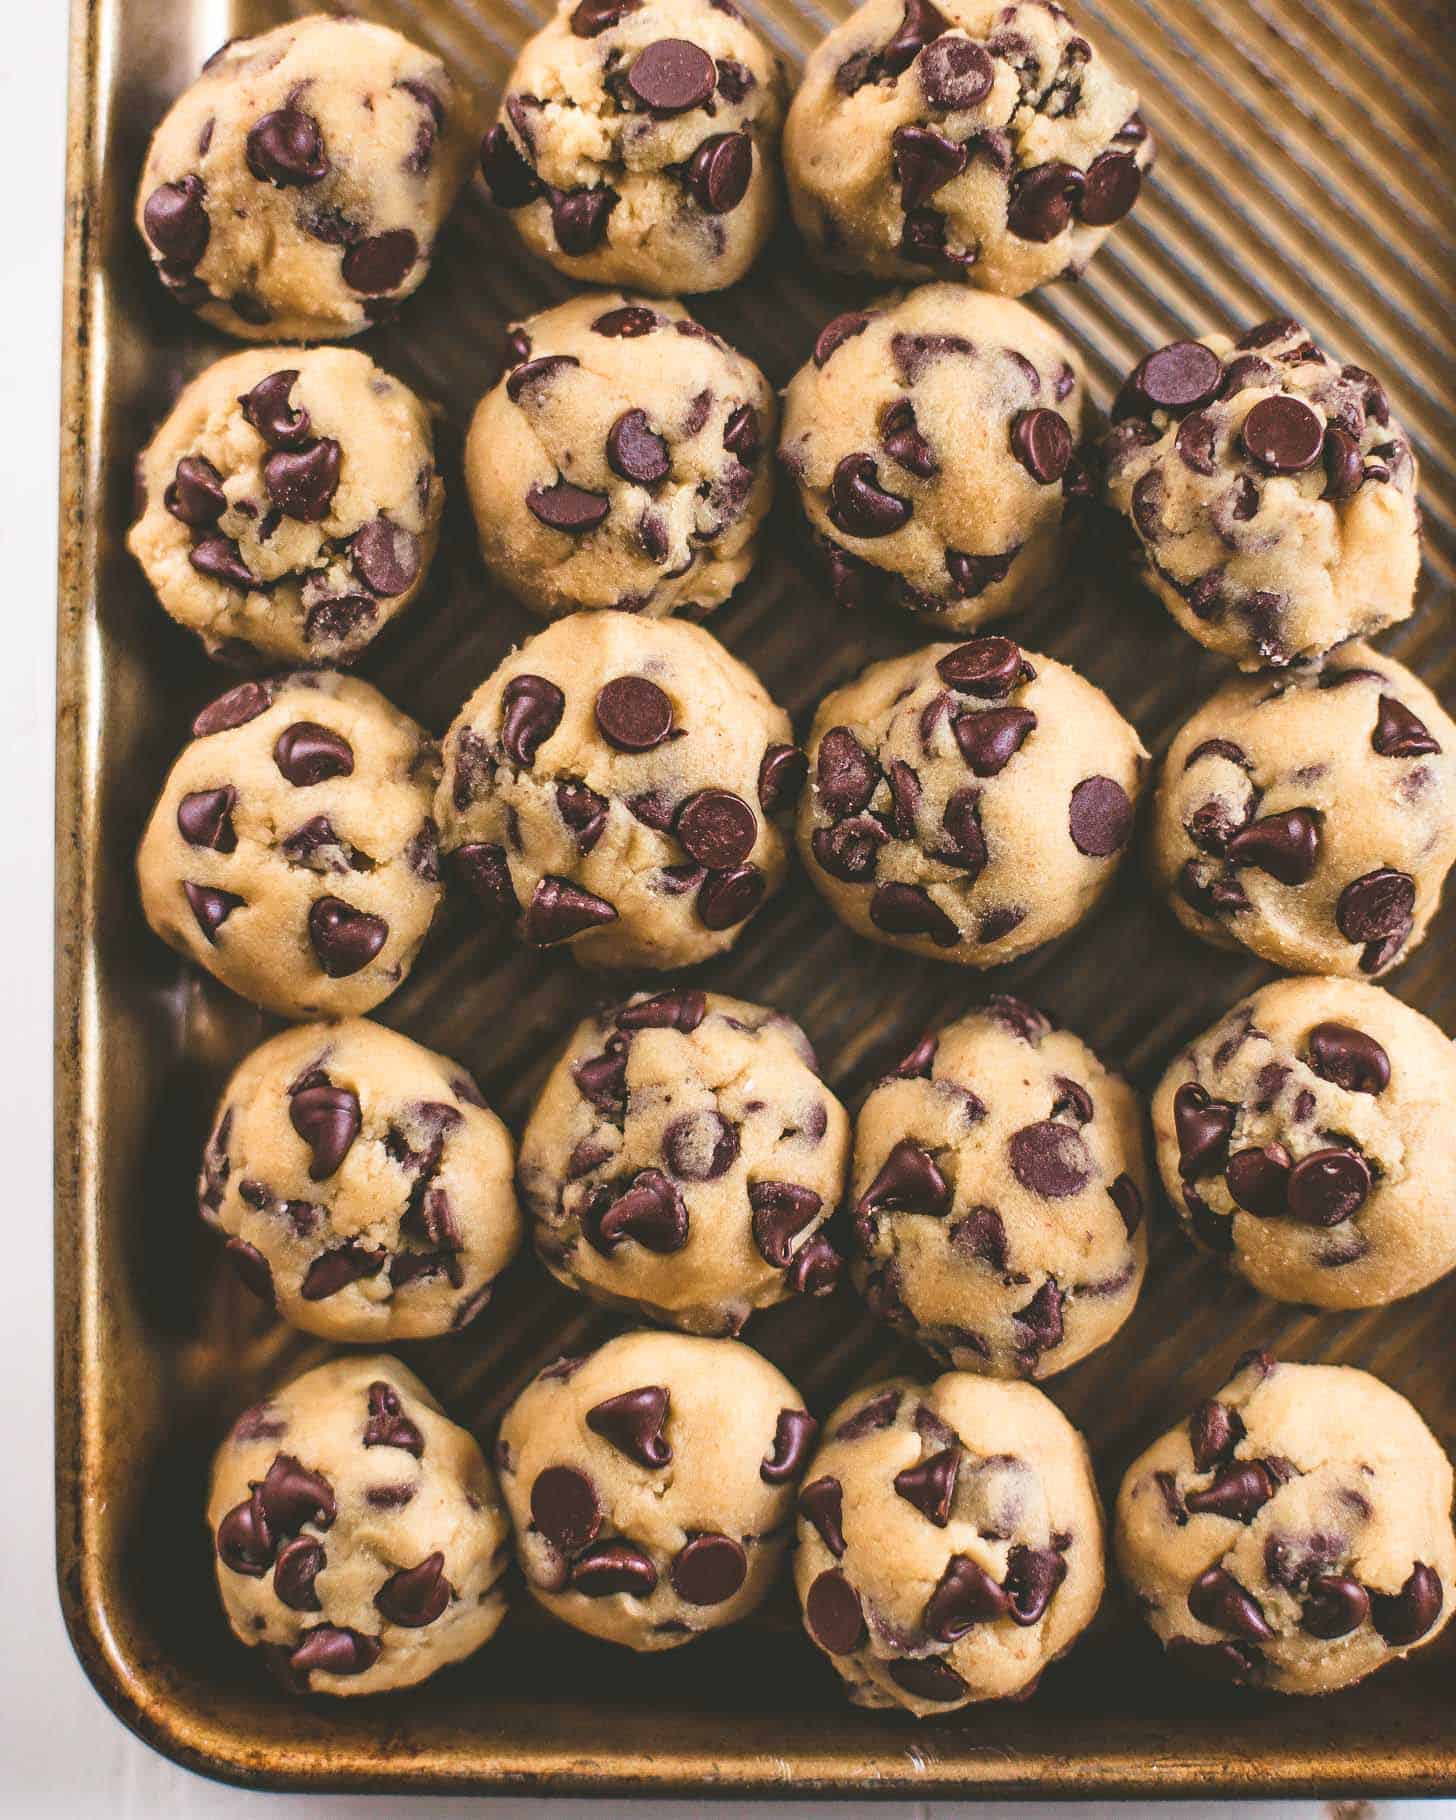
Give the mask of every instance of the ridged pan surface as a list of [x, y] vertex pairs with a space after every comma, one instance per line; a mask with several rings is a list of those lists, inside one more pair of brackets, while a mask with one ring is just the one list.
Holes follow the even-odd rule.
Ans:
[[[135, 899], [132, 850], [193, 709], [220, 687], [217, 674], [155, 605], [124, 548], [133, 456], [186, 377], [226, 349], [160, 293], [131, 228], [132, 196], [150, 128], [219, 42], [313, 8], [216, 0], [76, 0], [68, 251], [59, 775], [58, 1040], [59, 1545], [63, 1603], [87, 1668], [128, 1723], [191, 1766], [253, 1783], [295, 1787], [934, 1793], [1437, 1791], [1456, 1774], [1446, 1651], [1323, 1702], [1278, 1702], [1175, 1675], [1117, 1600], [1032, 1701], [924, 1724], [854, 1711], [799, 1629], [787, 1587], [759, 1618], [681, 1651], [640, 1660], [546, 1623], [521, 1592], [506, 1627], [474, 1661], [407, 1695], [367, 1702], [288, 1701], [224, 1629], [201, 1514], [209, 1454], [233, 1412], [325, 1350], [258, 1313], [196, 1221], [196, 1156], [222, 1079], [271, 1024], [184, 966], [145, 930]], [[1154, 181], [1084, 277], [1033, 299], [1084, 348], [1100, 402], [1142, 351], [1174, 336], [1294, 312], [1324, 346], [1383, 375], [1422, 462], [1427, 557], [1418, 616], [1384, 641], [1456, 709], [1456, 426], [1450, 250], [1456, 218], [1451, 15], [1435, 0], [1080, 0], [1079, 16], [1137, 87], [1162, 150]], [[1269, 975], [1259, 964], [1198, 945], [1151, 896], [1136, 858], [1091, 924], [989, 980], [859, 941], [832, 920], [800, 874], [698, 983], [778, 1005], [805, 1024], [836, 1090], [850, 1100], [929, 1023], [975, 1003], [990, 983], [1043, 1002], [1146, 1090], [1180, 1043]], [[1414, 1399], [1446, 1443], [1456, 1440], [1456, 1278], [1386, 1312], [1314, 1315], [1265, 1302], [1184, 1245], [1163, 1207], [1139, 1309], [1112, 1344], [1052, 1383], [1052, 1395], [1090, 1436], [1107, 1496], [1132, 1454], [1216, 1386], [1245, 1347], [1372, 1368]], [[475, 182], [420, 293], [364, 347], [443, 409], [448, 535], [425, 598], [381, 640], [361, 672], [436, 732], [534, 622], [484, 576], [458, 478], [458, 449], [473, 403], [494, 378], [504, 323], [568, 295], [566, 282], [520, 253]], [[500, 949], [452, 904], [383, 1020], [467, 1063], [516, 1132], [557, 1047], [603, 988], [568, 959]], [[1132, 580], [1088, 552], [1060, 592], [1008, 627], [1026, 646], [1071, 662], [1107, 690], [1155, 753], [1224, 674]], [[836, 610], [782, 500], [765, 562], [710, 626], [805, 727], [813, 703], [869, 661], [924, 641], [908, 620]], [[401, 1349], [455, 1415], [483, 1435], [540, 1363], [604, 1339], [613, 1326], [523, 1260], [486, 1316], [459, 1338]], [[869, 292], [816, 273], [786, 230], [745, 284], [695, 307], [782, 385], [806, 356], [819, 323]], [[849, 1291], [758, 1317], [745, 1336], [784, 1368], [821, 1413], [858, 1381], [917, 1361], [869, 1325]], [[369, 0], [356, 8], [433, 46], [494, 101], [520, 44], [545, 18], [542, 0]], [[1455, 902], [1390, 985], [1449, 1029], [1456, 1028]], [[749, 0], [752, 15], [796, 67], [847, 1]]]

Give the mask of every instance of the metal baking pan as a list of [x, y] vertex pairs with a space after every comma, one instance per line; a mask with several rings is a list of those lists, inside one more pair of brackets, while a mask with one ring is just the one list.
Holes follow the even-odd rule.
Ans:
[[[256, 1312], [194, 1216], [194, 1161], [223, 1075], [270, 1027], [148, 935], [135, 900], [131, 852], [166, 765], [218, 676], [157, 607], [124, 549], [134, 454], [184, 379], [224, 347], [162, 294], [133, 235], [130, 204], [148, 133], [167, 103], [221, 40], [312, 9], [306, 0], [74, 0], [69, 157], [58, 732], [57, 1241], [59, 1587], [74, 1644], [102, 1696], [137, 1733], [188, 1767], [248, 1785], [295, 1789], [952, 1795], [1428, 1793], [1456, 1786], [1449, 1655], [1437, 1647], [1361, 1688], [1307, 1703], [1220, 1689], [1173, 1673], [1117, 1600], [1033, 1700], [920, 1724], [848, 1708], [832, 1671], [800, 1635], [787, 1588], [761, 1617], [666, 1656], [638, 1659], [547, 1624], [524, 1598], [477, 1659], [408, 1694], [367, 1701], [290, 1701], [224, 1629], [201, 1519], [207, 1461], [229, 1417], [273, 1380], [317, 1361], [323, 1349]], [[1428, 555], [1419, 615], [1385, 642], [1455, 706], [1452, 239], [1456, 226], [1452, 37], [1443, 0], [1081, 0], [1079, 13], [1134, 80], [1163, 151], [1154, 183], [1078, 284], [1034, 300], [1082, 342], [1101, 399], [1141, 351], [1176, 334], [1293, 311], [1326, 346], [1383, 374], [1422, 460]], [[1052, 1383], [1052, 1395], [1089, 1434], [1108, 1491], [1135, 1450], [1215, 1387], [1246, 1346], [1373, 1368], [1414, 1400], [1449, 1445], [1456, 1436], [1456, 1278], [1386, 1312], [1319, 1315], [1268, 1304], [1191, 1253], [1163, 1215], [1140, 1308], [1112, 1344]], [[363, 672], [436, 731], [533, 621], [485, 580], [453, 461], [470, 407], [493, 377], [504, 322], [564, 296], [564, 282], [517, 252], [474, 185], [425, 287], [368, 351], [446, 410], [447, 537], [425, 599], [371, 651]], [[781, 1006], [806, 1025], [838, 1090], [850, 1098], [935, 1015], [965, 1007], [984, 989], [976, 977], [855, 940], [797, 877], [701, 982]], [[1091, 926], [1002, 973], [995, 982], [1046, 1003], [1146, 1088], [1173, 1049], [1268, 971], [1194, 943], [1149, 896], [1135, 861]], [[453, 908], [383, 1019], [468, 1063], [516, 1130], [552, 1052], [597, 990], [566, 958], [497, 951]], [[1069, 660], [1105, 687], [1155, 750], [1224, 672], [1094, 548], [1064, 590], [1014, 624], [1024, 645]], [[797, 717], [866, 662], [916, 641], [909, 620], [834, 610], [781, 502], [767, 560], [712, 626]], [[526, 1376], [557, 1351], [599, 1341], [611, 1325], [523, 1260], [486, 1317], [461, 1337], [401, 1349], [458, 1418], [485, 1434]], [[815, 275], [786, 231], [745, 284], [699, 311], [782, 384], [809, 350], [816, 326], [865, 292]], [[760, 1316], [747, 1332], [824, 1410], [858, 1380], [914, 1363], [841, 1296]], [[493, 98], [544, 0], [368, 0], [365, 11], [433, 46]], [[1455, 903], [1392, 987], [1450, 1029], [1456, 1028]], [[795, 65], [849, 0], [750, 0], [750, 10]]]

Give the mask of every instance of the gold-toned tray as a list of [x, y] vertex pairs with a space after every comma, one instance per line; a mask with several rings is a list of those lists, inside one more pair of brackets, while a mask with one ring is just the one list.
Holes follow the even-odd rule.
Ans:
[[[288, 1788], [893, 1794], [1434, 1792], [1456, 1786], [1448, 1649], [1325, 1701], [1277, 1701], [1176, 1675], [1117, 1601], [1033, 1700], [920, 1724], [848, 1708], [835, 1675], [801, 1636], [786, 1588], [763, 1616], [668, 1655], [638, 1659], [547, 1624], [522, 1595], [501, 1634], [473, 1661], [408, 1694], [367, 1701], [290, 1701], [225, 1631], [201, 1519], [206, 1461], [230, 1414], [323, 1349], [256, 1312], [194, 1216], [193, 1170], [215, 1091], [268, 1021], [187, 968], [146, 931], [136, 905], [131, 858], [146, 810], [194, 709], [219, 678], [155, 604], [124, 549], [133, 456], [183, 379], [224, 349], [157, 286], [131, 227], [131, 198], [151, 125], [220, 40], [313, 9], [301, 0], [74, 0], [67, 244], [58, 749], [57, 1203], [59, 1575], [70, 1634], [94, 1683], [129, 1726], [188, 1767], [247, 1784]], [[1295, 312], [1325, 346], [1384, 375], [1422, 461], [1428, 554], [1419, 616], [1386, 641], [1456, 708], [1456, 456], [1451, 248], [1456, 231], [1453, 35], [1445, 0], [1079, 0], [1079, 14], [1134, 80], [1162, 149], [1155, 180], [1080, 283], [1034, 300], [1082, 343], [1102, 401], [1139, 352], [1176, 334]], [[1052, 1395], [1090, 1435], [1106, 1489], [1136, 1449], [1216, 1386], [1244, 1347], [1367, 1366], [1413, 1398], [1449, 1445], [1456, 1436], [1456, 1278], [1388, 1312], [1312, 1316], [1266, 1303], [1189, 1251], [1162, 1210], [1141, 1306], [1113, 1344], [1052, 1383]], [[566, 295], [565, 282], [520, 254], [475, 183], [423, 291], [364, 346], [446, 411], [447, 537], [426, 596], [371, 652], [362, 671], [436, 731], [532, 622], [484, 577], [455, 461], [470, 406], [493, 377], [504, 322]], [[702, 982], [781, 1006], [806, 1025], [840, 1093], [851, 1097], [933, 1017], [975, 1001], [983, 981], [853, 939], [797, 876]], [[1198, 946], [1149, 896], [1135, 861], [1093, 923], [995, 979], [1050, 1006], [1145, 1088], [1180, 1041], [1267, 975], [1259, 965]], [[466, 1062], [516, 1129], [556, 1045], [599, 989], [565, 957], [497, 951], [454, 906], [383, 1019]], [[1108, 690], [1155, 750], [1222, 674], [1137, 587], [1090, 551], [1066, 590], [1014, 624], [1025, 645], [1070, 660]], [[867, 661], [916, 642], [909, 620], [835, 611], [781, 501], [768, 559], [712, 626], [804, 724], [811, 704]], [[401, 1349], [457, 1416], [484, 1434], [527, 1375], [559, 1349], [595, 1343], [612, 1326], [523, 1260], [486, 1316], [461, 1337]], [[864, 292], [814, 275], [787, 230], [746, 284], [697, 307], [782, 384], [810, 348], [816, 326]], [[759, 1316], [747, 1333], [824, 1409], [860, 1378], [914, 1362], [841, 1295]], [[362, 10], [432, 45], [492, 97], [544, 0], [366, 0]], [[1392, 982], [1395, 991], [1456, 1029], [1455, 905]], [[749, 0], [753, 14], [795, 65], [848, 1]]]

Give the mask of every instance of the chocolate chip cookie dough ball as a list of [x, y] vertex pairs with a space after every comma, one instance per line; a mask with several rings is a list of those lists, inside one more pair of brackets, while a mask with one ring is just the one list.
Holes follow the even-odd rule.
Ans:
[[377, 1342], [430, 1337], [465, 1327], [487, 1305], [495, 1279], [517, 1252], [523, 1228], [513, 1183], [514, 1145], [461, 1066], [380, 1025], [353, 1020], [296, 1027], [262, 1044], [240, 1065], [223, 1092], [204, 1157], [198, 1192], [201, 1218], [227, 1240], [226, 1251], [244, 1282], [296, 1327], [336, 1341]]
[[952, 1372], [923, 1387], [902, 1378], [854, 1392], [825, 1423], [825, 1440], [807, 1468], [800, 1497], [795, 1576], [807, 1631], [844, 1679], [850, 1699], [863, 1707], [901, 1707], [922, 1718], [976, 1702], [1021, 1697], [1033, 1692], [1042, 1670], [1069, 1649], [1096, 1613], [1104, 1585], [1102, 1515], [1085, 1442], [1052, 1402], [1035, 1387]]
[[1171, 343], [1138, 363], [1117, 397], [1105, 449], [1108, 498], [1135, 528], [1145, 582], [1192, 637], [1249, 670], [1311, 662], [1350, 637], [1373, 633], [1410, 616], [1420, 560], [1416, 460], [1378, 379], [1362, 368], [1333, 361], [1292, 318], [1259, 324], [1236, 341], [1221, 333]]
[[836, 914], [859, 934], [916, 953], [979, 969], [1000, 965], [1066, 932], [1087, 915], [1108, 888], [1131, 832], [1146, 756], [1138, 736], [1103, 693], [1064, 664], [1022, 650], [1005, 637], [986, 636], [960, 646], [941, 644], [876, 664], [820, 703], [807, 751], [812, 781], [799, 802], [798, 842], [809, 876]]
[[757, 367], [671, 302], [651, 305], [616, 294], [589, 293], [529, 319], [508, 331], [505, 373], [476, 409], [466, 444], [466, 478], [485, 562], [502, 584], [544, 618], [588, 607], [615, 607], [657, 618], [679, 611], [700, 619], [729, 596], [754, 565], [756, 534], [769, 506], [776, 409], [773, 392]]
[[395, 1358], [378, 1354], [343, 1358], [306, 1373], [239, 1417], [215, 1457], [207, 1517], [217, 1556], [217, 1578], [229, 1624], [242, 1643], [260, 1648], [284, 1684], [297, 1693], [368, 1694], [413, 1685], [473, 1653], [493, 1635], [507, 1609], [501, 1581], [509, 1559], [510, 1526], [494, 1479], [473, 1436], [447, 1418], [425, 1386]]
[[475, 106], [437, 57], [389, 29], [355, 19], [313, 15], [223, 47], [173, 105], [152, 138], [138, 195], [136, 221], [159, 276], [171, 294], [213, 326], [245, 340], [325, 340], [349, 337], [389, 317], [427, 274], [437, 234], [469, 170], [477, 130]]
[[814, 251], [833, 268], [902, 279], [933, 273], [1014, 297], [1066, 274], [1079, 276], [1109, 229], [1132, 209], [1153, 156], [1152, 142], [1136, 111], [1137, 97], [1059, 6], [1041, 0], [868, 0], [818, 45], [785, 123], [784, 155], [794, 216]]
[[269, 348], [236, 353], [213, 364], [187, 386], [138, 463], [143, 506], [127, 542], [168, 613], [199, 636], [210, 655], [227, 661], [350, 664], [420, 590], [436, 548], [445, 490], [436, 470], [430, 418], [418, 397], [354, 349]]
[[444, 774], [437, 800], [441, 845], [453, 871], [494, 925], [514, 924], [523, 940], [538, 949], [566, 944], [584, 965], [670, 968], [691, 965], [732, 948], [746, 922], [783, 880], [786, 844], [778, 822], [805, 774], [787, 719], [751, 672], [702, 629], [684, 622], [601, 611], [560, 620], [510, 655], [465, 705], [446, 736]]
[[1276, 981], [1238, 1004], [1169, 1066], [1152, 1105], [1159, 1166], [1167, 1193], [1191, 1237], [1225, 1259], [1259, 1291], [1276, 1299], [1325, 1307], [1381, 1305], [1424, 1288], [1456, 1266], [1456, 1137], [1450, 1110], [1456, 1102], [1456, 1048], [1433, 1023], [1380, 988], [1333, 978]]
[[1361, 644], [1344, 645], [1319, 672], [1234, 679], [1217, 692], [1179, 731], [1164, 762], [1155, 803], [1152, 856], [1155, 875], [1182, 924], [1220, 947], [1242, 946], [1287, 970], [1377, 976], [1400, 964], [1423, 939], [1456, 856], [1456, 726], [1427, 688], [1405, 666]]
[[617, 1338], [585, 1358], [561, 1358], [530, 1382], [503, 1418], [496, 1454], [504, 1494], [515, 1525], [518, 1558], [531, 1593], [545, 1609], [581, 1631], [641, 1652], [673, 1648], [745, 1616], [763, 1601], [787, 1552], [794, 1497], [818, 1428], [794, 1386], [767, 1360], [737, 1341], [635, 1331]]
[[778, 60], [730, 0], [562, 0], [554, 19], [526, 44], [510, 76], [499, 118], [485, 140], [481, 163], [488, 187], [528, 248], [576, 280], [622, 285], [665, 296], [721, 290], [741, 279], [765, 244], [777, 214], [777, 160], [787, 81]]
[[1222, 1390], [1149, 1448], [1129, 1469], [1118, 1496], [1115, 1540], [1118, 1563], [1140, 1610], [1174, 1662], [1197, 1673], [1289, 1694], [1321, 1694], [1351, 1685], [1437, 1635], [1451, 1616], [1456, 1547], [1451, 1520], [1453, 1468], [1411, 1403], [1374, 1377], [1349, 1367], [1277, 1363], [1265, 1353], [1248, 1355]]
[[780, 460], [797, 482], [804, 511], [825, 554], [836, 603], [850, 607], [879, 592], [948, 631], [963, 632], [1033, 601], [1061, 573], [1070, 505], [1091, 492], [1078, 450], [1083, 432], [1085, 388], [1080, 357], [1060, 333], [1018, 303], [938, 283], [835, 318], [819, 334], [814, 353], [787, 388]]
[[1141, 1106], [1125, 1082], [1105, 1069], [1086, 1044], [1019, 999], [1001, 996], [927, 1037], [866, 1098], [856, 1122], [851, 1201], [854, 1211], [854, 1278], [872, 1312], [949, 1365], [990, 1376], [1041, 1378], [1062, 1371], [1111, 1339], [1134, 1308], [1146, 1266], [1147, 1240], [1143, 1219], [1149, 1188]]
[[238, 994], [284, 1017], [348, 1016], [374, 1008], [402, 982], [419, 952], [441, 895], [432, 803], [440, 766], [437, 748], [426, 732], [364, 682], [325, 670], [245, 682], [202, 709], [192, 724], [192, 738], [172, 767], [142, 839], [137, 864], [143, 911], [155, 934]]
[[559, 1280], [605, 1304], [698, 1334], [736, 1335], [753, 1312], [797, 1294], [825, 1294], [838, 1280], [841, 1260], [821, 1229], [843, 1192], [849, 1147], [848, 1116], [820, 1079], [813, 1051], [801, 1029], [781, 1013], [695, 988], [675, 988], [652, 996], [640, 994], [581, 1023], [542, 1091], [523, 1137], [519, 1177], [541, 1259]]

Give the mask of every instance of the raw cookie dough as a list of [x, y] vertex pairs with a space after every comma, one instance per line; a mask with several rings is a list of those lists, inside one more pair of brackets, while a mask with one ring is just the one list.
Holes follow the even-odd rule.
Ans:
[[199, 636], [211, 657], [246, 662], [258, 656], [288, 664], [352, 664], [386, 623], [415, 600], [436, 551], [445, 490], [436, 470], [430, 417], [418, 397], [355, 349], [270, 348], [238, 352], [211, 365], [187, 386], [138, 463], [142, 507], [127, 542], [168, 613]]
[[1222, 1390], [1154, 1444], [1127, 1470], [1118, 1499], [1115, 1542], [1119, 1566], [1145, 1619], [1178, 1665], [1213, 1677], [1291, 1694], [1321, 1694], [1350, 1685], [1436, 1635], [1450, 1617], [1456, 1546], [1451, 1520], [1453, 1468], [1412, 1404], [1372, 1375], [1347, 1367], [1278, 1363], [1262, 1352], [1248, 1355]]
[[1191, 1237], [1226, 1260], [1258, 1290], [1280, 1300], [1330, 1308], [1380, 1305], [1420, 1290], [1456, 1266], [1456, 1048], [1435, 1024], [1382, 989], [1346, 979], [1277, 980], [1236, 1005], [1168, 1068], [1152, 1106], [1158, 1161], [1166, 1191]]
[[872, 1312], [948, 1365], [989, 1376], [1041, 1378], [1060, 1372], [1109, 1340], [1133, 1310], [1147, 1263], [1147, 1237], [1143, 1219], [1149, 1188], [1141, 1105], [1124, 1080], [1108, 1072], [1080, 1039], [1019, 999], [994, 995], [986, 1005], [929, 1035], [868, 1095], [857, 1118], [850, 1200], [854, 1214], [854, 1279]]
[[1017, 302], [936, 283], [832, 319], [787, 390], [780, 460], [797, 482], [804, 511], [826, 558], [835, 603], [851, 607], [882, 593], [948, 632], [963, 632], [1033, 601], [1060, 574], [1066, 550], [1069, 507], [1092, 491], [1078, 449], [1083, 433], [1085, 384], [1080, 357], [1060, 333]]
[[1163, 765], [1155, 803], [1151, 855], [1157, 881], [1186, 928], [1221, 947], [1243, 946], [1286, 970], [1332, 974], [1379, 975], [1400, 964], [1423, 939], [1456, 856], [1456, 725], [1415, 675], [1388, 656], [1353, 643], [1341, 648], [1320, 671], [1232, 679], [1198, 710], [1175, 737]]
[[808, 1634], [830, 1658], [856, 1705], [902, 1708], [924, 1718], [975, 1702], [1028, 1696], [1045, 1667], [1068, 1650], [1096, 1613], [1104, 1585], [1102, 1513], [1084, 1440], [1053, 1403], [1036, 1387], [951, 1372], [924, 1387], [902, 1377], [854, 1392], [825, 1423], [825, 1440], [807, 1468], [800, 1497], [795, 1576]]
[[1060, 7], [1038, 0], [867, 0], [812, 52], [785, 126], [784, 157], [794, 215], [811, 248], [832, 268], [906, 279], [933, 273], [1014, 297], [1063, 275], [1079, 276], [1111, 226], [1133, 208], [1154, 144], [1136, 111], [1138, 99]]
[[219, 1589], [233, 1633], [247, 1646], [260, 1647], [285, 1686], [298, 1693], [369, 1694], [412, 1685], [471, 1654], [492, 1636], [507, 1610], [501, 1581], [509, 1559], [510, 1526], [494, 1479], [473, 1436], [447, 1418], [413, 1372], [386, 1354], [346, 1357], [307, 1372], [239, 1417], [215, 1457], [207, 1517], [216, 1552]]
[[727, 950], [785, 873], [785, 842], [776, 818], [803, 780], [803, 756], [791, 743], [790, 723], [753, 674], [704, 630], [688, 623], [603, 611], [561, 619], [511, 654], [466, 703], [444, 739], [445, 768], [436, 803], [442, 852], [493, 923], [515, 922], [524, 941], [539, 948], [569, 943], [583, 965], [671, 968], [690, 965]]
[[475, 411], [465, 449], [465, 472], [484, 558], [497, 580], [542, 617], [557, 617], [584, 607], [614, 607], [658, 617], [678, 611], [701, 618], [729, 596], [753, 566], [756, 534], [770, 504], [775, 395], [757, 367], [673, 303], [649, 304], [615, 293], [588, 293], [524, 321], [508, 333], [505, 372]]
[[777, 160], [787, 81], [781, 63], [730, 0], [564, 0], [552, 21], [527, 42], [509, 78], [498, 121], [486, 138], [481, 161], [488, 187], [528, 248], [576, 280], [631, 287], [666, 296], [721, 290], [743, 278], [770, 234], [777, 212]]
[[519, 1179], [541, 1260], [561, 1282], [607, 1304], [689, 1332], [736, 1335], [752, 1313], [797, 1293], [820, 1294], [835, 1287], [842, 1261], [820, 1229], [837, 1206], [844, 1187], [849, 1145], [848, 1115], [820, 1080], [812, 1048], [799, 1026], [780, 1013], [696, 988], [677, 987], [653, 996], [642, 993], [581, 1023], [546, 1083], [522, 1138]]
[[370, 1010], [396, 989], [414, 964], [441, 895], [432, 799], [439, 774], [439, 752], [427, 732], [362, 681], [323, 670], [245, 682], [203, 708], [165, 783], [141, 841], [137, 864], [143, 911], [155, 934], [241, 996], [285, 1017], [345, 1016]]
[[474, 104], [437, 57], [386, 27], [354, 19], [313, 15], [222, 47], [172, 106], [152, 139], [138, 195], [136, 221], [162, 282], [176, 298], [215, 327], [247, 341], [343, 339], [390, 317], [426, 276], [439, 230], [470, 167], [477, 129]]
[[518, 1250], [523, 1230], [513, 1182], [514, 1144], [464, 1068], [395, 1032], [362, 1019], [291, 1028], [252, 1051], [226, 1085], [204, 1153], [198, 1192], [201, 1217], [221, 1235], [241, 1279], [295, 1326], [335, 1341], [376, 1343], [435, 1336], [464, 1327], [486, 1307], [494, 1281]]
[[563, 1358], [537, 1374], [506, 1412], [495, 1455], [527, 1586], [542, 1607], [581, 1631], [642, 1652], [673, 1648], [748, 1615], [765, 1597], [788, 1550], [794, 1497], [818, 1428], [794, 1386], [768, 1361], [738, 1341], [633, 1331], [584, 1358]]
[[1416, 458], [1378, 379], [1359, 366], [1341, 365], [1323, 353], [1295, 320], [1284, 318], [1260, 324], [1235, 340], [1222, 332], [1172, 343], [1140, 361], [1118, 394], [1104, 448], [1109, 499], [1134, 527], [1145, 582], [1192, 637], [1249, 670], [1316, 661], [1333, 646], [1409, 618], [1420, 561]]
[[799, 848], [810, 877], [837, 915], [860, 934], [909, 951], [976, 968], [998, 966], [1064, 933], [1085, 917], [1106, 891], [1131, 832], [1146, 756], [1137, 734], [1100, 690], [1060, 662], [1022, 650], [1008, 638], [987, 635], [959, 646], [944, 643], [874, 665], [820, 703], [808, 746], [812, 785], [800, 798]]

